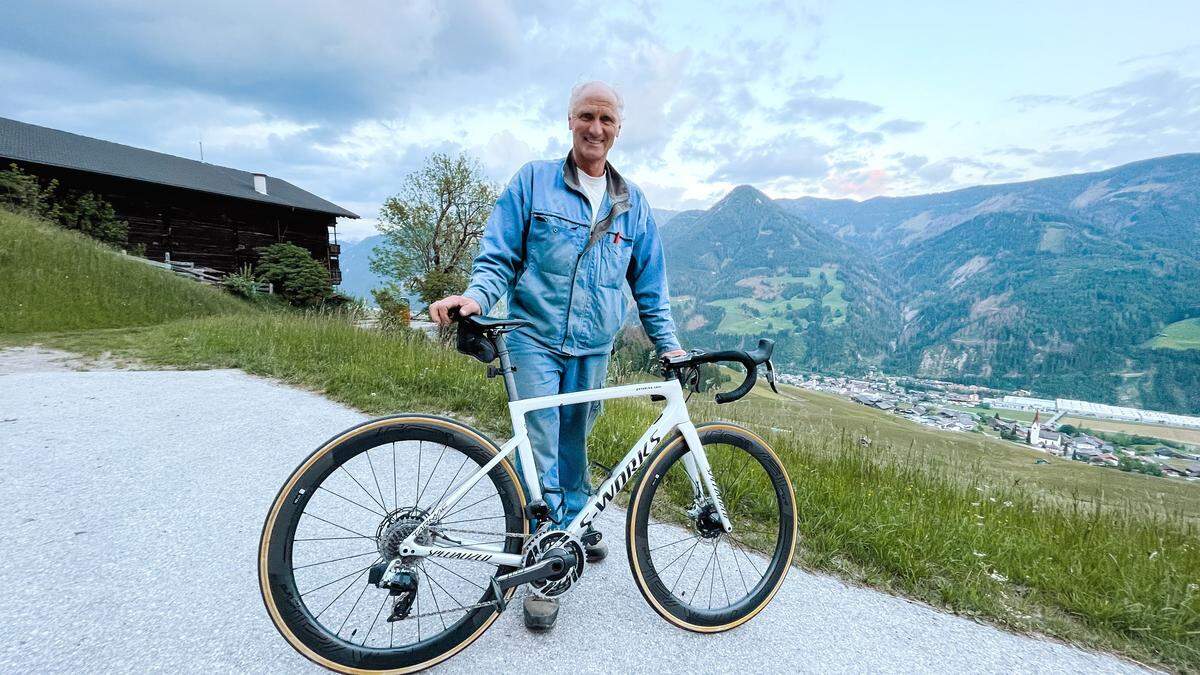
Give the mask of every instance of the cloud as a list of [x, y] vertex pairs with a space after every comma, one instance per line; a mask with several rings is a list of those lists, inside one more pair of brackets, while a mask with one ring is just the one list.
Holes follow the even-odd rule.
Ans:
[[731, 183], [750, 183], [770, 181], [782, 178], [808, 179], [825, 177], [831, 164], [827, 155], [833, 148], [814, 138], [791, 133], [764, 143], [739, 148], [729, 147], [723, 148], [723, 155], [733, 157], [721, 165], [709, 176], [709, 180], [721, 181]]
[[900, 119], [893, 119], [879, 125], [876, 131], [892, 134], [904, 134], [917, 132], [921, 130], [925, 127], [925, 123], [919, 121]]
[[[1142, 71], [1120, 84], [1075, 96], [1041, 95], [1018, 97], [1018, 103], [1033, 108], [1049, 105], [1058, 105], [1078, 110], [1091, 119], [1065, 125], [1056, 130], [1055, 135], [1062, 141], [1032, 156], [1030, 161], [1037, 166], [1063, 171], [1085, 170], [1104, 167], [1200, 146], [1200, 76], [1186, 75], [1173, 68], [1156, 68]], [[1087, 139], [1087, 144], [1081, 146], [1079, 139]]]
[[807, 93], [802, 93], [792, 97], [774, 112], [775, 119], [781, 121], [808, 120], [824, 120], [868, 117], [882, 111], [881, 106], [865, 101]]

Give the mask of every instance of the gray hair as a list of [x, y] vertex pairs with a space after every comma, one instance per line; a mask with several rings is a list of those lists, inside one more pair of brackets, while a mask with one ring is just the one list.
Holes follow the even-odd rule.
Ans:
[[598, 88], [602, 89], [612, 97], [616, 104], [619, 117], [623, 122], [624, 114], [624, 101], [622, 96], [614, 87], [607, 83], [599, 80], [593, 80], [576, 85], [572, 88], [568, 108], [568, 116], [573, 115], [577, 106], [586, 93], [591, 89]]

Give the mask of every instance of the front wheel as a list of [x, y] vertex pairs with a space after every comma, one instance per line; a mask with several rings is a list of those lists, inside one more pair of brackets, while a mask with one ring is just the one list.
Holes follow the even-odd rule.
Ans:
[[[401, 558], [417, 589], [397, 596], [371, 582], [371, 568], [399, 557], [399, 547], [443, 498], [480, 471], [499, 451], [485, 435], [453, 420], [423, 415], [397, 415], [360, 424], [323, 444], [294, 471], [272, 503], [263, 529], [259, 558], [260, 585], [266, 608], [277, 629], [297, 651], [316, 663], [339, 672], [413, 672], [448, 659], [480, 636], [499, 616], [491, 590], [491, 578], [512, 570], [466, 559]], [[445, 546], [480, 546], [518, 554], [528, 532], [522, 488], [513, 467], [505, 460], [496, 464], [454, 507], [426, 530], [429, 543]]]
[[656, 612], [673, 624], [696, 632], [718, 632], [735, 628], [762, 611], [782, 585], [793, 556], [797, 523], [794, 492], [782, 463], [765, 442], [748, 430], [726, 423], [712, 423], [696, 429], [733, 528], [728, 534], [721, 528], [714, 507], [693, 482], [684, 466], [691, 452], [682, 435], [677, 433], [649, 460], [632, 491], [627, 517], [627, 549], [633, 576], [643, 596]]

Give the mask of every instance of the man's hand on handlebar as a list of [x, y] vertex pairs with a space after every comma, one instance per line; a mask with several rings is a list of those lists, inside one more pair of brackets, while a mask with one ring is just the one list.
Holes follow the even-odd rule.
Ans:
[[[431, 304], [428, 309], [431, 320], [442, 326], [448, 326], [455, 318], [481, 314], [481, 309], [476, 301], [462, 295], [452, 295]], [[451, 315], [452, 310], [457, 310], [454, 319]]]

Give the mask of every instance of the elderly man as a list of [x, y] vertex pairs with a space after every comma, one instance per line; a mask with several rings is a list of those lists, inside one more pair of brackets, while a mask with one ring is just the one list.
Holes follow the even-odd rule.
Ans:
[[[469, 286], [462, 295], [450, 296], [430, 305], [430, 315], [438, 324], [448, 325], [452, 308], [462, 315], [486, 314], [504, 293], [509, 293], [509, 316], [529, 320], [534, 327], [515, 330], [507, 339], [520, 397], [530, 398], [602, 387], [613, 342], [625, 316], [624, 283], [629, 284], [645, 330], [661, 356], [682, 355], [670, 311], [663, 252], [651, 211], [642, 192], [607, 163], [607, 155], [621, 131], [623, 100], [611, 86], [601, 82], [589, 82], [573, 88], [567, 113], [573, 148], [565, 159], [530, 162], [520, 169], [502, 193], [487, 224]], [[588, 500], [586, 437], [599, 410], [599, 403], [575, 405], [529, 413], [527, 422], [537, 470], [548, 505], [559, 524], [569, 523]], [[552, 628], [558, 613], [557, 600], [529, 597], [525, 601], [525, 624], [534, 631]], [[590, 563], [604, 558], [607, 551], [597, 531], [584, 536]]]

